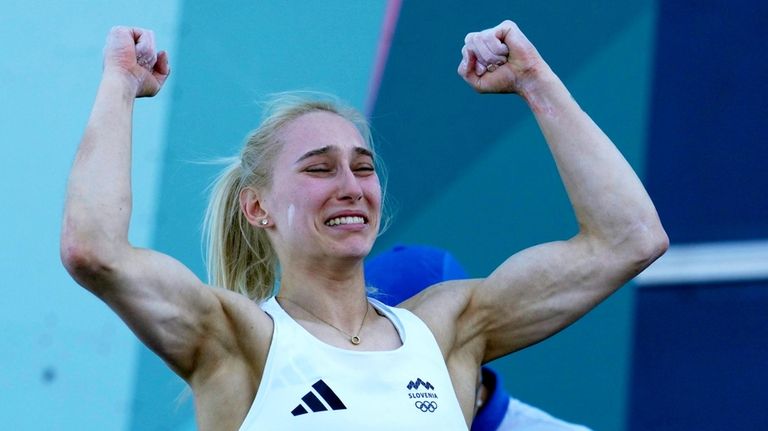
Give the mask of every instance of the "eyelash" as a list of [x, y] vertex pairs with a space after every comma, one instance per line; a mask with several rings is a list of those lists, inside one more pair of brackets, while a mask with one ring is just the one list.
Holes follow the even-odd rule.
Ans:
[[316, 173], [330, 172], [330, 169], [326, 168], [315, 167], [305, 168], [305, 172]]
[[[324, 173], [329, 172], [332, 170], [331, 169], [323, 167], [310, 167], [305, 169], [306, 172], [313, 173]], [[375, 172], [375, 168], [372, 166], [363, 166], [353, 169], [353, 171]]]

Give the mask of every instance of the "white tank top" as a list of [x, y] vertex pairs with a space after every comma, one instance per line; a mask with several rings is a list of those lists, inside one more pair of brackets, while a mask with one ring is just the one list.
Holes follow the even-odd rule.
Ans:
[[336, 431], [385, 430], [468, 430], [456, 396], [443, 357], [431, 331], [420, 319], [407, 310], [389, 307], [371, 298], [370, 303], [394, 324], [403, 344], [395, 350], [368, 352], [346, 350], [329, 345], [317, 339], [290, 317], [281, 307], [275, 299], [271, 298], [260, 305], [274, 320], [274, 332], [258, 392], [239, 431], [272, 430], [332, 430]]

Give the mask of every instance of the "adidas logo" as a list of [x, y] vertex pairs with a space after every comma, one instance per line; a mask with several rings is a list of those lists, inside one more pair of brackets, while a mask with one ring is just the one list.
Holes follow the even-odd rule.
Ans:
[[294, 417], [308, 413], [307, 407], [313, 412], [318, 412], [330, 410], [343, 410], [347, 408], [339, 398], [325, 382], [321, 379], [312, 385], [313, 391], [311, 390], [301, 398], [303, 402], [296, 406], [291, 412]]
[[412, 390], [418, 390], [420, 386], [422, 386], [427, 390], [434, 390], [434, 386], [430, 383], [429, 382], [425, 382], [419, 378], [418, 377], [414, 383], [414, 381], [410, 381], [407, 386], [407, 389]]

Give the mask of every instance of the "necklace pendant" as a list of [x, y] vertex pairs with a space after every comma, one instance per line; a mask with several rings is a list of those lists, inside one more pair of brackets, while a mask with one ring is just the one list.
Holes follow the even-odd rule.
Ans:
[[359, 345], [361, 341], [362, 340], [358, 337], [360, 336], [352, 336], [349, 341], [354, 345]]

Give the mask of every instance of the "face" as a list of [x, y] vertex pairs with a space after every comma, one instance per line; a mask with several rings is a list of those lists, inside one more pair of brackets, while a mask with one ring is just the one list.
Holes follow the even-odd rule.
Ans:
[[288, 258], [312, 255], [363, 258], [369, 253], [378, 232], [381, 206], [381, 190], [372, 155], [365, 141], [352, 123], [338, 115], [326, 112], [312, 112], [301, 116], [287, 124], [278, 134], [283, 146], [274, 166], [272, 186], [264, 195], [261, 206], [267, 211], [272, 222], [269, 232], [277, 253]]

